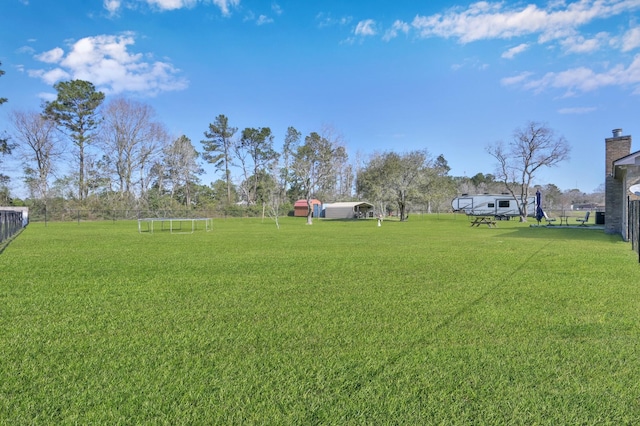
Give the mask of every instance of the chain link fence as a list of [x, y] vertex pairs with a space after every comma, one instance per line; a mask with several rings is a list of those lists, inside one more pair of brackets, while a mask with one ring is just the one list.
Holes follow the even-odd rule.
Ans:
[[[187, 219], [202, 218], [214, 218], [218, 219], [234, 217], [240, 218], [261, 217], [263, 213], [262, 207], [247, 207], [233, 206], [229, 208], [213, 209], [160, 209], [156, 210], [144, 209], [85, 209], [63, 208], [42, 208], [30, 207], [29, 222], [70, 222], [97, 221], [104, 220], [109, 221], [136, 220], [146, 218], [183, 218]], [[293, 210], [283, 209], [279, 212], [280, 216], [293, 215]]]
[[20, 211], [16, 211], [0, 210], [0, 244], [8, 240], [12, 237], [22, 229], [24, 225], [23, 220], [23, 213]]

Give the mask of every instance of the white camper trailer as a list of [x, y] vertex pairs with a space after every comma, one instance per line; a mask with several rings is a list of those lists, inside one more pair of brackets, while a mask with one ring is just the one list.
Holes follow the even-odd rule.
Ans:
[[[497, 219], [507, 219], [520, 216], [518, 205], [515, 198], [508, 194], [492, 194], [472, 195], [464, 194], [452, 200], [452, 207], [454, 212], [463, 212], [469, 215], [480, 216], [493, 216]], [[527, 214], [531, 217], [535, 216], [535, 196], [527, 197]]]

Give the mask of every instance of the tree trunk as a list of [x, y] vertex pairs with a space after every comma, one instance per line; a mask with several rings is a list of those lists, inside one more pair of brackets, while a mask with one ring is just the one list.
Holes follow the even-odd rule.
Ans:
[[313, 213], [311, 197], [310, 199], [308, 196], [307, 201], [308, 210], [307, 217], [307, 225], [312, 225], [313, 223], [313, 219], [312, 221]]
[[225, 169], [225, 173], [227, 192], [227, 201], [228, 205], [231, 205], [231, 186], [230, 171], [228, 167], [225, 162], [226, 171]]
[[405, 204], [402, 202], [398, 202], [399, 212], [399, 219], [400, 221], [404, 221], [405, 219]]
[[405, 196], [404, 191], [400, 191], [400, 196], [398, 201], [399, 213], [399, 217], [400, 221], [405, 221], [406, 219], [405, 215], [406, 211], [406, 209]]

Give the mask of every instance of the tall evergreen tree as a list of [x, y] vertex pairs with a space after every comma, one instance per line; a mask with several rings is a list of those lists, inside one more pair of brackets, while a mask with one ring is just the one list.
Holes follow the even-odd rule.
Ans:
[[44, 115], [55, 122], [71, 139], [76, 148], [78, 167], [78, 195], [80, 202], [88, 196], [88, 187], [85, 181], [86, 150], [89, 145], [94, 142], [95, 132], [101, 119], [98, 114], [98, 108], [102, 103], [105, 97], [104, 93], [97, 91], [92, 83], [80, 79], [57, 83], [53, 86], [57, 92], [57, 100], [45, 103]]
[[280, 186], [281, 196], [284, 197], [289, 187], [291, 179], [290, 170], [293, 158], [300, 144], [302, 134], [291, 125], [287, 130], [282, 148], [280, 176]]
[[231, 192], [231, 174], [230, 170], [231, 162], [231, 155], [234, 143], [233, 137], [238, 128], [228, 126], [228, 119], [225, 115], [221, 114], [216, 117], [214, 123], [209, 123], [209, 130], [204, 132], [204, 135], [207, 139], [201, 141], [204, 150], [203, 157], [206, 161], [214, 165], [217, 171], [224, 171], [227, 190], [227, 203], [230, 204], [232, 199]]

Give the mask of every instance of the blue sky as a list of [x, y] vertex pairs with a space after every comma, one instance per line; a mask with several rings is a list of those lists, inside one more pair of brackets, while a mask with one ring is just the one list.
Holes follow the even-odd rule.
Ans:
[[[352, 159], [364, 159], [375, 151], [427, 149], [434, 157], [443, 154], [456, 176], [494, 173], [494, 160], [484, 149], [490, 144], [511, 138], [514, 129], [531, 120], [546, 123], [573, 146], [570, 161], [538, 173], [536, 183], [591, 192], [604, 182], [604, 141], [615, 127], [640, 139], [640, 0], [599, 0], [531, 2], [379, 0], [357, 1], [333, 0], [64, 0], [3, 0], [0, 6], [0, 60], [5, 74], [0, 80], [0, 96], [10, 98], [0, 109], [0, 130], [9, 129], [8, 114], [10, 110], [39, 110], [42, 102], [56, 95], [52, 87], [59, 80], [82, 79], [91, 81], [109, 97], [121, 95], [150, 104], [175, 137], [185, 134], [199, 150], [204, 131], [217, 115], [226, 114], [234, 127], [271, 127], [278, 148], [289, 125], [306, 134], [329, 127], [342, 136]], [[207, 166], [205, 185], [219, 177]]]

